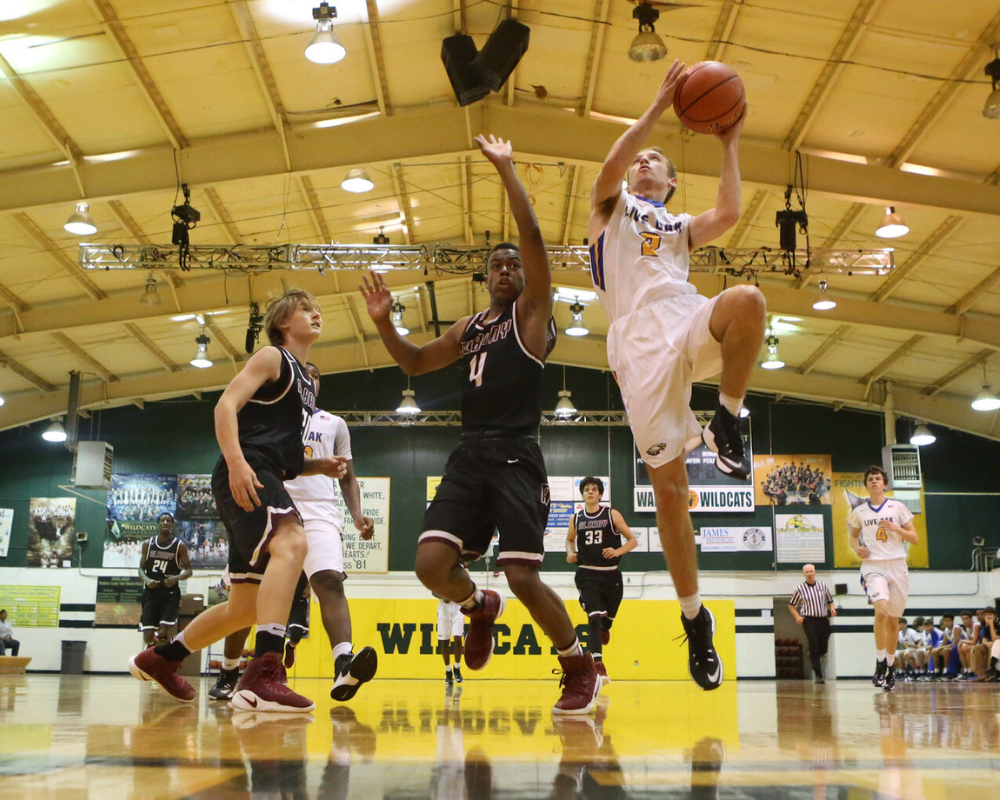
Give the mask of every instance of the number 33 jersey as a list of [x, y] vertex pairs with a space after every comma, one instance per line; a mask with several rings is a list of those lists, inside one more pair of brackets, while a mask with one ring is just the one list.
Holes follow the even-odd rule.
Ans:
[[662, 203], [631, 195], [622, 189], [604, 232], [590, 247], [591, 275], [601, 303], [611, 323], [639, 309], [679, 295], [696, 293], [696, 288], [688, 282], [689, 262], [689, 231], [692, 218], [689, 214], [672, 215]]
[[887, 497], [880, 506], [875, 507], [867, 500], [852, 510], [848, 518], [848, 528], [861, 528], [860, 543], [871, 551], [868, 561], [881, 561], [907, 557], [907, 551], [905, 543], [898, 533], [893, 532], [884, 526], [884, 522], [893, 522], [902, 527], [913, 519], [913, 514], [900, 502]]
[[461, 339], [460, 352], [464, 367], [462, 401], [463, 429], [467, 431], [493, 431], [531, 435], [535, 433], [541, 419], [542, 393], [542, 377], [545, 360], [555, 345], [556, 333], [554, 319], [549, 318], [545, 353], [536, 355], [529, 352], [518, 332], [517, 307], [516, 302], [491, 321], [486, 321], [488, 311], [480, 312], [472, 317]]

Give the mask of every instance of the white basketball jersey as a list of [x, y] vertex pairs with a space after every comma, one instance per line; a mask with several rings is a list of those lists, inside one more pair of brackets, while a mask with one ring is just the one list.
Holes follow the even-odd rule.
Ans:
[[[321, 519], [342, 522], [342, 515], [337, 507], [337, 493], [335, 480], [325, 475], [301, 475], [284, 484], [303, 519]], [[310, 458], [341, 456], [352, 459], [350, 438], [347, 426], [342, 418], [317, 409], [304, 433], [305, 457]]]
[[904, 540], [896, 533], [884, 527], [882, 522], [893, 522], [902, 527], [913, 519], [913, 514], [901, 503], [887, 497], [881, 506], [873, 507], [868, 500], [852, 510], [848, 518], [849, 529], [861, 528], [860, 543], [871, 551], [868, 561], [880, 561], [907, 557], [907, 551]]
[[631, 195], [622, 189], [605, 230], [590, 248], [592, 280], [610, 323], [636, 310], [678, 295], [696, 294], [696, 288], [688, 282], [689, 262], [689, 229], [692, 218], [689, 214], [671, 215], [662, 203]]

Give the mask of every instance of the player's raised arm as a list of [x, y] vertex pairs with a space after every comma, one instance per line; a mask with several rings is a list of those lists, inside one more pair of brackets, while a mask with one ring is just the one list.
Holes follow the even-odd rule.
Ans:
[[677, 88], [685, 72], [686, 64], [674, 60], [653, 102], [642, 115], [613, 145], [591, 190], [591, 214], [589, 228], [590, 240], [595, 241], [607, 224], [621, 190], [621, 185], [623, 178], [662, 114], [672, 105]]
[[738, 222], [741, 208], [741, 184], [738, 160], [738, 141], [746, 118], [745, 112], [740, 120], [723, 133], [716, 134], [723, 146], [723, 161], [715, 208], [709, 210], [697, 216], [691, 221], [689, 239], [689, 249], [693, 250], [710, 242], [730, 229]]
[[368, 312], [376, 327], [388, 352], [407, 375], [420, 375], [439, 369], [457, 360], [460, 355], [461, 337], [471, 317], [465, 317], [457, 321], [446, 333], [423, 346], [418, 346], [399, 334], [391, 320], [392, 297], [381, 275], [373, 270], [369, 276], [364, 276], [364, 284], [359, 288], [365, 299]]

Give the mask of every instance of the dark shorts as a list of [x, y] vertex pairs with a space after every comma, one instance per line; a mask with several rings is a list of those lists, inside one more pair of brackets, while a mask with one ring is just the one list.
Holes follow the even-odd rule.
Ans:
[[171, 626], [177, 624], [181, 594], [179, 586], [152, 589], [146, 588], [141, 597], [142, 613], [139, 630], [154, 630], [162, 626]]
[[230, 492], [228, 466], [221, 456], [212, 474], [212, 489], [220, 516], [229, 535], [230, 543], [229, 569], [232, 583], [261, 582], [269, 557], [268, 548], [281, 519], [292, 515], [301, 523], [301, 518], [285, 488], [281, 472], [268, 461], [251, 456], [247, 459], [263, 488], [256, 489], [261, 504], [248, 513], [238, 505]]
[[589, 617], [596, 616], [606, 617], [609, 623], [613, 621], [617, 613], [623, 597], [623, 584], [621, 570], [594, 570], [581, 567], [576, 570], [575, 580], [579, 595], [580, 604]]
[[485, 554], [495, 529], [499, 531], [499, 551], [496, 564], [522, 563], [541, 566], [544, 554], [543, 542], [550, 501], [547, 475], [541, 451], [533, 437], [515, 437], [464, 441], [450, 457], [434, 499], [426, 512], [420, 542], [437, 541], [450, 545], [468, 558]]

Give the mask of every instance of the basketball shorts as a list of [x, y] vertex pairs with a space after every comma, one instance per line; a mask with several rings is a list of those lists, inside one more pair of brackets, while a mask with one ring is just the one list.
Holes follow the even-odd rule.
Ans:
[[701, 435], [701, 428], [689, 406], [693, 383], [722, 372], [721, 344], [712, 337], [708, 326], [718, 297], [709, 299], [693, 293], [674, 297], [637, 310], [616, 320], [611, 326], [607, 339], [608, 361], [619, 385], [636, 445], [645, 463], [652, 467], [663, 466], [686, 452], [685, 446], [688, 441]]
[[139, 630], [154, 630], [162, 626], [172, 626], [177, 624], [181, 594], [179, 586], [152, 589], [146, 588], [141, 597], [141, 618]]
[[229, 534], [230, 544], [229, 571], [232, 584], [261, 581], [269, 558], [268, 548], [281, 520], [290, 516], [301, 522], [301, 518], [285, 488], [280, 470], [268, 461], [251, 454], [247, 459], [263, 488], [256, 489], [261, 505], [247, 512], [237, 504], [230, 491], [228, 467], [223, 457], [218, 460], [212, 476], [212, 488], [219, 514]]
[[477, 558], [487, 552], [494, 530], [499, 532], [497, 564], [520, 563], [541, 566], [544, 554], [543, 541], [550, 500], [547, 475], [541, 451], [533, 436], [465, 440], [450, 457], [434, 499], [425, 514], [423, 529], [419, 542], [438, 541], [453, 547], [466, 560]]
[[620, 569], [608, 570], [587, 569], [581, 566], [576, 570], [575, 581], [579, 594], [579, 601], [588, 618], [596, 616], [606, 617], [608, 621], [604, 628], [609, 629], [617, 613], [623, 596], [623, 586], [622, 575]]
[[909, 589], [909, 580], [907, 563], [905, 558], [894, 559], [877, 561], [866, 560], [861, 566], [861, 582], [871, 604], [879, 600], [887, 600], [887, 611], [891, 617], [901, 617], [905, 611]]
[[306, 518], [303, 523], [308, 547], [303, 569], [309, 578], [322, 571], [334, 571], [344, 576], [344, 569], [342, 531], [343, 519], [338, 520], [330, 519]]
[[438, 640], [448, 640], [455, 637], [463, 637], [465, 630], [465, 618], [460, 605], [442, 600], [438, 603], [437, 616], [437, 634]]

